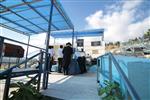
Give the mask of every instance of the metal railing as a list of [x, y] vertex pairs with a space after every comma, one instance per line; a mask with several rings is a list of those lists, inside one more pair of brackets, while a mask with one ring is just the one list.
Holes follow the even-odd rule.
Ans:
[[[39, 53], [41, 49], [42, 50], [46, 50], [45, 49], [40, 47], [29, 44], [29, 40], [28, 39], [28, 43], [21, 42], [16, 40], [1, 36], [0, 35], [0, 39], [3, 39], [3, 42], [1, 43], [0, 48], [0, 54], [3, 52], [1, 49], [4, 47], [2, 46], [5, 42], [4, 41], [7, 40], [18, 44], [22, 46], [22, 45], [26, 45], [27, 47], [27, 51], [25, 55], [26, 57], [21, 58], [13, 57], [6, 57], [2, 55], [0, 55], [0, 65], [0, 69], [5, 69], [9, 68], [14, 65], [16, 65], [16, 64], [21, 62], [29, 57], [33, 56], [29, 54], [28, 51], [29, 47], [34, 47], [32, 48], [38, 49]], [[25, 65], [26, 67], [26, 62]]]
[[[41, 76], [42, 72], [43, 74], [43, 82], [42, 87], [43, 85], [42, 89], [47, 89], [48, 83], [49, 66], [50, 64], [50, 54], [45, 52], [41, 50], [41, 52], [36, 54], [29, 58], [21, 62], [16, 65], [9, 68], [5, 70], [0, 72], [0, 80], [4, 80], [4, 79], [6, 80], [5, 83], [3, 98], [3, 100], [8, 100], [9, 90], [11, 82], [11, 78], [24, 76], [36, 74], [35, 76], [31, 78], [32, 79], [25, 84], [29, 84], [28, 85], [35, 79], [38, 78], [37, 87], [38, 92], [40, 90]], [[25, 63], [27, 63], [34, 58], [36, 57], [39, 57], [39, 61], [37, 62], [39, 62], [37, 66], [34, 67], [36, 68], [30, 69], [29, 67], [25, 67], [21, 68], [23, 67], [20, 68], [21, 65], [25, 65]], [[47, 65], [42, 68], [43, 66], [44, 60], [43, 62], [43, 57], [44, 53], [47, 54], [49, 62], [47, 62]]]
[[[109, 80], [111, 81], [115, 81], [115, 79], [113, 77], [113, 73], [116, 73], [111, 69], [115, 68], [118, 73], [118, 74], [120, 77], [120, 78], [122, 81], [126, 89], [125, 98], [125, 100], [128, 100], [130, 98], [133, 100], [140, 100], [140, 97], [139, 96], [132, 85], [124, 72], [119, 64], [115, 58], [112, 53], [107, 53], [103, 55], [99, 57], [98, 56], [97, 63], [97, 67], [98, 65], [97, 72], [97, 82], [101, 84], [101, 75], [102, 77], [104, 72], [105, 73], [104, 77]], [[107, 56], [107, 60], [108, 64], [105, 64], [105, 66], [104, 65], [105, 61], [104, 63], [105, 60], [104, 60]], [[105, 72], [107, 71], [102, 71], [106, 68], [105, 67], [109, 67], [107, 68], [108, 72], [107, 70], [108, 73], [106, 74]], [[112, 65], [113, 63], [113, 67]]]

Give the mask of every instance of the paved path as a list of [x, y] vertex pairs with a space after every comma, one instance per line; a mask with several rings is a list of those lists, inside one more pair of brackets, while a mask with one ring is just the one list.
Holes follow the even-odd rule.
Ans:
[[[96, 73], [96, 67], [92, 67], [90, 70], [90, 72], [83, 74], [67, 76], [68, 75], [59, 74], [55, 72], [49, 75], [49, 82], [48, 89], [41, 92], [45, 95], [54, 97], [67, 100], [100, 100], [100, 99], [97, 93]], [[4, 86], [5, 81], [4, 80], [0, 80], [0, 100], [2, 100], [2, 98]], [[29, 80], [28, 78], [24, 77], [17, 77], [19, 78], [15, 78], [11, 81], [21, 81], [25, 82]], [[15, 89], [10, 89], [10, 91], [13, 90]]]
[[49, 77], [49, 85], [47, 90], [41, 92], [45, 95], [54, 97], [63, 99], [68, 100], [100, 100], [100, 99], [97, 93], [96, 75], [96, 73], [94, 72], [88, 72], [88, 73], [72, 76], [73, 75], [69, 76], [65, 76], [61, 74], [55, 73], [50, 74]]

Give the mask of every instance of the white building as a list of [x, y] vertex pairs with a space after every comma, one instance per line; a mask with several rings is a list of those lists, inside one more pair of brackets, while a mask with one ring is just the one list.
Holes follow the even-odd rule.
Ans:
[[92, 58], [96, 58], [101, 55], [105, 53], [105, 43], [103, 39], [103, 36], [99, 36], [95, 37], [83, 37], [79, 39], [83, 39], [84, 43], [83, 41], [84, 45], [82, 46], [84, 47], [77, 47], [80, 48], [81, 51], [81, 48], [83, 48], [86, 54], [88, 55], [89, 54]]
[[95, 29], [97, 30], [92, 30], [76, 31], [75, 31], [73, 36], [73, 32], [60, 32], [52, 33], [52, 37], [54, 37], [56, 39], [60, 38], [64, 38], [63, 40], [61, 39], [61, 43], [62, 43], [64, 39], [65, 41], [67, 37], [68, 39], [66, 40], [69, 40], [70, 37], [71, 39], [74, 35], [74, 47], [78, 48], [78, 50], [79, 50], [83, 49], [88, 56], [88, 54], [93, 58], [95, 58], [105, 53], [105, 49], [104, 34], [104, 29]]

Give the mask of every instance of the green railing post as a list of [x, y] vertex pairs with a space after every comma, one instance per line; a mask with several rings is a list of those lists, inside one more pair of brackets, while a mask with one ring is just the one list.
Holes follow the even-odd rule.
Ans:
[[42, 71], [43, 59], [43, 53], [41, 49], [40, 53], [41, 53], [40, 57], [39, 66], [39, 73], [38, 80], [37, 89], [39, 92], [40, 88], [41, 76]]
[[[102, 64], [106, 61], [102, 59], [104, 58], [102, 57], [108, 56], [108, 62], [109, 66], [108, 64], [109, 70], [109, 74], [108, 78], [111, 82], [113, 80], [112, 73], [112, 63], [115, 69], [116, 67], [116, 71], [117, 69], [119, 76], [120, 74], [120, 77], [122, 80], [125, 86], [126, 90], [125, 96], [125, 100], [133, 100], [131, 99], [136, 100], [140, 100], [140, 98], [133, 86], [131, 84], [124, 72], [121, 68], [121, 67], [113, 55], [114, 54], [108, 53], [105, 54], [101, 56], [100, 55], [101, 61], [101, 66], [99, 75], [101, 73], [103, 76], [103, 71], [104, 67], [108, 67], [106, 66], [102, 66], [105, 64]], [[99, 81], [100, 83], [100, 78]], [[99, 77], [98, 75], [97, 77]]]
[[[102, 64], [103, 56], [101, 56], [100, 61], [100, 73], [102, 73], [103, 67], [103, 62]], [[100, 80], [99, 81], [101, 84]]]
[[100, 67], [100, 59], [98, 57], [97, 62], [97, 83], [99, 83], [99, 79], [100, 69], [99, 71]]
[[13, 69], [11, 69], [8, 73], [5, 84], [4, 92], [3, 96], [3, 100], [8, 100], [9, 99], [8, 96], [9, 92], [9, 88], [11, 80], [11, 73]]
[[101, 65], [100, 69], [102, 73], [103, 64], [102, 59], [103, 61], [103, 56], [102, 56], [100, 61], [101, 61], [100, 65]]
[[47, 68], [46, 73], [46, 82], [45, 87], [47, 90], [48, 85], [49, 75], [50, 68], [49, 70], [51, 62], [50, 61], [51, 57], [49, 53], [48, 55], [48, 59], [49, 63], [48, 61], [47, 66], [46, 70]]
[[[49, 17], [48, 31], [46, 35], [46, 53], [48, 53], [48, 49], [49, 49], [49, 41], [50, 41], [51, 27], [52, 26], [52, 14], [53, 14], [54, 2], [55, 2], [55, 0], [51, 0], [50, 15]], [[44, 74], [43, 74], [43, 87], [44, 89], [47, 89], [45, 88], [45, 84], [48, 81], [46, 80], [47, 78], [46, 77], [49, 77], [46, 75], [46, 72], [44, 72]], [[44, 67], [45, 67], [45, 71], [46, 71], [46, 68], [49, 61], [48, 61], [48, 55], [47, 54], [45, 55], [45, 64]], [[45, 78], [46, 78], [46, 79]]]
[[112, 60], [110, 55], [108, 55], [109, 59], [109, 80], [112, 81]]

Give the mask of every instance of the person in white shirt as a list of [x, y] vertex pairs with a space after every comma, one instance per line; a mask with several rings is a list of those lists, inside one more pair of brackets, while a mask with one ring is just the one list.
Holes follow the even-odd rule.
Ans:
[[50, 60], [50, 67], [49, 71], [51, 72], [52, 65], [54, 61], [54, 51], [53, 46], [49, 46], [49, 50], [50, 56], [51, 57]]
[[85, 73], [86, 71], [86, 61], [84, 49], [82, 48], [80, 52], [78, 53], [77, 58], [77, 62], [78, 62], [81, 73]]
[[53, 46], [49, 46], [49, 52], [51, 57], [54, 57], [54, 50]]
[[80, 52], [78, 49], [77, 49], [75, 53], [75, 58], [78, 59], [78, 57], [84, 57], [85, 55], [85, 53], [83, 49], [82, 48]]
[[58, 50], [58, 72], [61, 73], [62, 71], [62, 65], [63, 55], [62, 50], [63, 52], [63, 46], [61, 44], [60, 47]]

